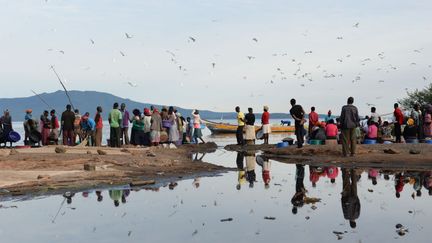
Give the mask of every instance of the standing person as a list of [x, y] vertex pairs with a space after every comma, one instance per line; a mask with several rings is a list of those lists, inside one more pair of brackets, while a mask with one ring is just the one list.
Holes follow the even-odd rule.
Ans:
[[49, 145], [48, 143], [50, 132], [51, 126], [51, 122], [48, 116], [49, 116], [49, 113], [46, 109], [41, 116], [40, 118], [41, 128], [42, 141], [42, 145], [46, 146]]
[[381, 117], [376, 113], [376, 109], [375, 107], [371, 107], [371, 112], [370, 119], [368, 119], [372, 121], [377, 124], [378, 124], [379, 127], [381, 124]]
[[234, 108], [237, 113], [237, 119], [238, 127], [236, 132], [237, 144], [240, 145], [244, 145], [243, 132], [245, 124], [245, 117], [244, 113], [240, 111], [240, 107], [238, 106]]
[[248, 112], [245, 116], [245, 140], [248, 141], [252, 141], [252, 144], [255, 144], [255, 136], [256, 138], [255, 131], [255, 125], [254, 127], [255, 120], [255, 116], [252, 108], [248, 108]]
[[426, 113], [424, 117], [423, 128], [423, 133], [426, 138], [431, 138], [432, 136], [432, 118], [431, 113]]
[[[353, 105], [354, 99], [353, 97], [349, 97], [347, 101], [347, 105], [343, 105], [340, 119], [342, 131], [342, 138], [343, 156], [347, 156], [350, 151], [352, 157], [356, 152], [357, 137], [356, 133], [356, 129], [359, 125], [359, 121], [360, 121], [357, 108]], [[350, 145], [347, 143], [350, 142]]]
[[193, 144], [197, 142], [195, 141], [193, 136], [194, 132], [194, 123], [192, 122], [190, 117], [187, 117], [186, 122], [187, 120], [187, 129], [186, 134], [187, 132], [187, 136], [189, 139], [189, 143], [192, 143]]
[[141, 112], [137, 109], [132, 110], [133, 115], [132, 122], [131, 141], [130, 139], [131, 144], [135, 145], [136, 146], [143, 146], [144, 144], [145, 133], [144, 130], [145, 126], [144, 121], [144, 117], [141, 116]]
[[50, 121], [51, 125], [51, 131], [49, 136], [50, 140], [54, 142], [57, 146], [58, 145], [59, 129], [60, 126], [59, 123], [58, 119], [56, 115], [56, 111], [54, 109], [50, 111], [51, 119]]
[[264, 111], [262, 115], [261, 120], [262, 125], [263, 133], [264, 144], [268, 144], [269, 142], [269, 135], [271, 132], [271, 126], [269, 122], [270, 118], [269, 108], [266, 104], [263, 108], [263, 112]]
[[[311, 111], [308, 115], [309, 119], [308, 130], [309, 137], [312, 132], [312, 128], [317, 124], [319, 120], [319, 116], [318, 115], [315, 111], [315, 107], [311, 107]], [[328, 121], [325, 122], [328, 123]], [[331, 113], [330, 114], [331, 116]]]
[[[0, 130], [3, 129], [3, 139], [5, 142], [9, 141], [9, 134], [12, 130], [13, 132], [12, 122], [12, 118], [8, 109], [7, 108], [4, 112], [4, 114], [0, 119]], [[1, 138], [0, 140], [2, 140]]]
[[101, 106], [98, 106], [96, 110], [97, 110], [97, 112], [94, 119], [96, 124], [95, 139], [95, 146], [100, 147], [102, 144], [103, 127], [103, 123], [102, 114], [103, 111]]
[[414, 122], [417, 128], [417, 135], [418, 139], [422, 139], [423, 137], [423, 128], [422, 130], [423, 124], [423, 117], [420, 109], [420, 105], [419, 104], [415, 104], [411, 113], [411, 118], [415, 119], [414, 120]]
[[194, 110], [192, 113], [193, 119], [193, 123], [194, 127], [193, 132], [193, 138], [196, 143], [198, 143], [198, 138], [204, 145], [205, 141], [202, 138], [202, 134], [201, 127], [202, 121], [200, 117], [199, 112], [198, 110]]
[[108, 118], [108, 120], [110, 124], [110, 143], [111, 147], [120, 147], [121, 145], [120, 138], [121, 134], [121, 130], [120, 125], [122, 121], [122, 113], [118, 110], [119, 106], [118, 103], [113, 103], [113, 108], [110, 112]]
[[146, 146], [150, 146], [151, 144], [151, 113], [149, 109], [148, 108], [144, 108], [144, 131], [145, 135], [144, 140], [144, 145]]
[[151, 141], [154, 146], [158, 146], [160, 142], [160, 134], [162, 130], [162, 119], [160, 114], [157, 109], [154, 109], [152, 114], [151, 117]]
[[82, 140], [82, 136], [81, 121], [82, 117], [78, 109], [75, 109], [74, 112], [75, 112], [74, 129], [74, 144], [76, 144], [76, 139], [78, 136], [78, 141], [80, 144]]
[[394, 114], [393, 112], [395, 119], [394, 124], [394, 128], [396, 140], [396, 143], [401, 143], [401, 136], [402, 134], [401, 125], [405, 124], [404, 123], [404, 116], [402, 112], [399, 107], [398, 103], [395, 103], [394, 106]]
[[24, 112], [26, 113], [23, 125], [24, 126], [25, 136], [24, 140], [24, 144], [27, 145], [29, 141], [29, 134], [30, 136], [28, 127], [29, 120], [32, 120], [32, 109], [28, 109]]
[[122, 123], [120, 124], [121, 126], [121, 132], [120, 139], [121, 139], [123, 143], [121, 143], [127, 145], [130, 143], [129, 134], [129, 129], [130, 115], [127, 109], [126, 110], [126, 105], [127, 104], [123, 103], [121, 105], [120, 111], [122, 115]]
[[290, 110], [290, 113], [292, 117], [295, 121], [295, 132], [297, 140], [297, 145], [298, 149], [303, 147], [304, 139], [304, 121], [305, 123], [304, 115], [305, 113], [302, 107], [302, 106], [296, 104], [296, 100], [292, 98], [290, 102], [292, 107]]
[[332, 112], [330, 109], [327, 114], [327, 116], [326, 116], [324, 121], [327, 123], [330, 119], [333, 119]]
[[177, 123], [177, 118], [175, 113], [174, 112], [174, 108], [171, 106], [170, 105], [168, 112], [168, 120], [171, 124], [170, 128], [169, 129], [169, 143], [173, 143], [175, 144], [178, 142], [179, 138], [179, 133]]
[[66, 107], [66, 111], [63, 112], [61, 118], [61, 124], [63, 135], [63, 145], [67, 145], [70, 146], [74, 145], [75, 142], [73, 138], [74, 133], [74, 129], [75, 113], [71, 110], [71, 106], [69, 103]]

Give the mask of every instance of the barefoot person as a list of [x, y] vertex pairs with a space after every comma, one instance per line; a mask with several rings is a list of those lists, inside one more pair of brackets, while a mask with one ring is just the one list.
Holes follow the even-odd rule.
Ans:
[[200, 117], [199, 112], [198, 110], [194, 110], [192, 113], [193, 119], [193, 128], [194, 126], [193, 133], [193, 140], [197, 143], [198, 143], [198, 139], [201, 140], [202, 143], [206, 143], [205, 142], [202, 138], [202, 134], [201, 127], [202, 121]]
[[292, 108], [290, 109], [290, 113], [292, 117], [295, 121], [295, 133], [297, 140], [297, 145], [298, 149], [303, 147], [305, 133], [304, 135], [304, 121], [305, 123], [304, 115], [305, 113], [301, 105], [296, 104], [296, 100], [295, 99], [291, 99], [290, 104], [291, 102]]
[[237, 143], [237, 145], [243, 145], [244, 143], [243, 133], [245, 124], [245, 117], [244, 113], [240, 111], [240, 107], [238, 106], [234, 108], [237, 114], [237, 121], [238, 125], [236, 133]]
[[352, 157], [356, 152], [356, 147], [357, 139], [355, 130], [359, 125], [360, 121], [357, 108], [353, 105], [354, 99], [353, 97], [349, 97], [347, 101], [347, 105], [343, 105], [340, 119], [342, 131], [342, 138], [343, 156], [348, 156], [349, 151]]
[[270, 113], [268, 112], [269, 108], [268, 106], [264, 106], [263, 109], [264, 111], [262, 115], [261, 121], [262, 125], [263, 133], [264, 144], [268, 144], [269, 142], [269, 135], [271, 132], [271, 127], [269, 122], [270, 118]]

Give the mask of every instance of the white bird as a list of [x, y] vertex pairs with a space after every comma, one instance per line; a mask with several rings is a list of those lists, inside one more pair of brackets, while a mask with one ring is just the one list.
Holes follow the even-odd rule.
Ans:
[[256, 38], [251, 39], [256, 42], [258, 42], [258, 39]]
[[91, 44], [95, 44], [94, 40], [92, 39], [90, 39]]
[[250, 60], [255, 59], [255, 57], [253, 56], [248, 56], [246, 57]]
[[63, 50], [59, 50], [59, 51], [61, 54], [65, 54], [65, 52]]
[[125, 32], [125, 35], [127, 39], [129, 39], [133, 38], [133, 36]]
[[303, 53], [308, 54], [312, 54], [312, 51], [306, 51]]
[[337, 59], [338, 62], [343, 62], [343, 60], [341, 59]]
[[359, 22], [358, 22], [354, 24], [353, 27], [358, 28], [359, 26]]
[[365, 104], [368, 106], [375, 106], [375, 104], [367, 103]]
[[335, 39], [341, 40], [344, 38], [341, 36], [340, 36]]
[[138, 87], [138, 85], [129, 81], [126, 83], [130, 86], [136, 88], [134, 87]]
[[377, 81], [380, 83], [384, 83], [386, 81], [382, 80]]
[[212, 65], [213, 68], [215, 68], [216, 63], [213, 62]]
[[423, 80], [426, 81], [428, 79], [424, 76], [423, 75]]
[[197, 41], [196, 40], [196, 38], [190, 36], [189, 39], [193, 42]]
[[121, 51], [119, 51], [120, 53], [123, 57], [126, 56], [125, 53], [124, 53]]

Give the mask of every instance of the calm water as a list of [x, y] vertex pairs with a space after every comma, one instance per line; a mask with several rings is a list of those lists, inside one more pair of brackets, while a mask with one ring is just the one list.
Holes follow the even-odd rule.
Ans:
[[[336, 242], [338, 237], [332, 231], [342, 232], [342, 242], [430, 242], [429, 233], [432, 229], [430, 222], [432, 199], [424, 185], [429, 183], [430, 172], [405, 171], [387, 172], [378, 168], [372, 170], [368, 168], [355, 170], [332, 167], [316, 168], [308, 166], [299, 166], [270, 161], [270, 182], [267, 188], [263, 182], [263, 168], [255, 162], [254, 154], [240, 154], [219, 149], [216, 153], [206, 154], [197, 154], [194, 158], [233, 168], [243, 168], [236, 171], [213, 177], [194, 178], [181, 181], [177, 181], [178, 185], [170, 188], [168, 184], [133, 192], [126, 187], [110, 190], [99, 191], [76, 192], [70, 204], [65, 202], [65, 198], [61, 195], [14, 201], [4, 199], [0, 213], [0, 242], [268, 242]], [[205, 139], [214, 141], [222, 146], [235, 141], [233, 136], [211, 136], [207, 135]], [[252, 185], [245, 179], [238, 179], [244, 170], [256, 172], [256, 181]], [[403, 236], [397, 235], [395, 226], [398, 222], [410, 230]], [[320, 202], [309, 204], [303, 200], [302, 191], [308, 198], [321, 198]], [[344, 216], [344, 210], [346, 216], [355, 219], [356, 228], [351, 228], [348, 220]], [[355, 173], [353, 184], [350, 180], [350, 173]], [[400, 197], [396, 198], [396, 187], [400, 193]], [[220, 222], [231, 217], [232, 221]], [[112, 199], [118, 199], [118, 207]], [[272, 139], [276, 142], [282, 135]], [[421, 196], [416, 195], [417, 191], [422, 192]], [[343, 184], [343, 174], [347, 180]], [[331, 178], [335, 178], [335, 182], [331, 184]], [[377, 179], [373, 185], [373, 177]]]

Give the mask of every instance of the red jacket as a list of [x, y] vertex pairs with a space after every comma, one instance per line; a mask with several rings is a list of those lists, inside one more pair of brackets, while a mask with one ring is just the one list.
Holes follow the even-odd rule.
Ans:
[[396, 121], [399, 123], [397, 124], [403, 125], [404, 121], [404, 116], [401, 110], [399, 109], [401, 108], [397, 108], [394, 110], [394, 114]]

